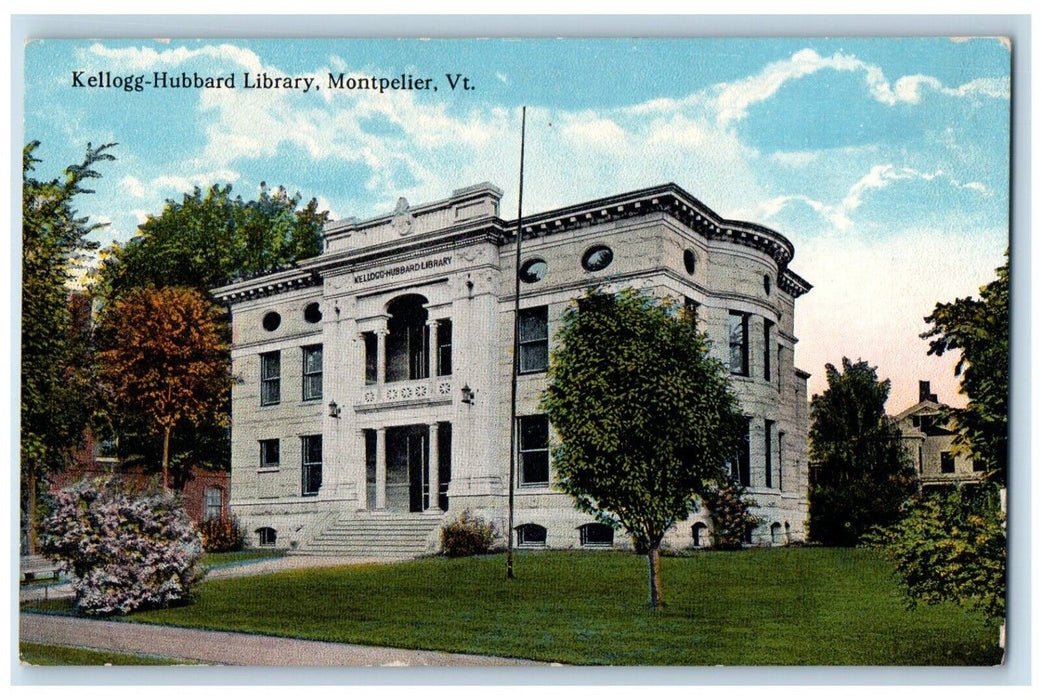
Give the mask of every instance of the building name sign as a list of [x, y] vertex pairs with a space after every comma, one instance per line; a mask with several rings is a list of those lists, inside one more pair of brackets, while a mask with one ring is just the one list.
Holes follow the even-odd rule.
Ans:
[[453, 257], [449, 255], [438, 258], [432, 258], [411, 263], [393, 266], [354, 275], [354, 283], [358, 284], [386, 278], [395, 277], [413, 272], [437, 268], [449, 265]]

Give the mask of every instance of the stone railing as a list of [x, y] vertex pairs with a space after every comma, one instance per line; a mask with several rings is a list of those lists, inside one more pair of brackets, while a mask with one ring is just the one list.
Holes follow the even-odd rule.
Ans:
[[381, 385], [371, 384], [364, 387], [362, 406], [376, 406], [381, 404], [426, 402], [437, 403], [448, 402], [452, 400], [453, 381], [451, 376], [442, 376], [427, 379], [392, 382]]

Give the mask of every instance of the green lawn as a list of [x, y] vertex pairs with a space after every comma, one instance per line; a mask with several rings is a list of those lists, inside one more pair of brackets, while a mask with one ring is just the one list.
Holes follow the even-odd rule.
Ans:
[[406, 563], [292, 571], [250, 578], [216, 580], [203, 583], [194, 605], [130, 615], [134, 621], [245, 631], [343, 642], [500, 655], [577, 664], [745, 665], [749, 664], [878, 665], [990, 665], [1000, 661], [996, 630], [986, 626], [980, 617], [951, 605], [908, 609], [886, 563], [874, 551], [812, 548], [778, 548], [727, 552], [701, 552], [688, 557], [663, 559], [663, 579], [667, 609], [655, 613], [646, 608], [646, 559], [619, 552], [543, 552], [518, 554], [514, 581], [505, 581], [503, 555], [454, 560], [435, 558]]
[[210, 567], [218, 567], [272, 558], [278, 558], [285, 555], [285, 550], [247, 550], [243, 551], [214, 553], [204, 553], [200, 562], [203, 566]]
[[78, 648], [25, 642], [19, 642], [19, 656], [21, 663], [40, 666], [73, 666], [104, 665], [109, 664], [113, 666], [140, 665], [177, 665], [185, 662], [166, 658]]

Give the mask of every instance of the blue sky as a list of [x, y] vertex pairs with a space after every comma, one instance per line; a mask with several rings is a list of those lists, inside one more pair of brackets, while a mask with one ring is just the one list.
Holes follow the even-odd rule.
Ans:
[[[453, 188], [490, 179], [505, 190], [502, 213], [515, 215], [520, 105], [528, 105], [525, 213], [673, 180], [723, 216], [754, 221], [783, 232], [797, 247], [792, 267], [816, 287], [797, 304], [797, 365], [812, 373], [811, 393], [822, 390], [823, 366], [847, 356], [866, 359], [894, 382], [889, 408], [896, 412], [916, 401], [917, 379], [930, 379], [941, 399], [958, 404], [950, 359], [927, 358], [922, 319], [936, 303], [975, 293], [1001, 263], [1008, 239], [1010, 48], [1000, 39], [771, 39], [297, 40], [33, 41], [25, 48], [25, 140], [41, 140], [39, 176], [50, 176], [81, 157], [86, 143], [119, 142], [95, 193], [78, 202], [82, 213], [112, 224], [97, 236], [102, 243], [130, 238], [142, 220], [193, 186], [227, 182], [247, 199], [263, 181], [314, 197], [337, 218], [389, 212], [400, 195], [415, 203], [445, 197]], [[126, 75], [162, 71], [238, 77], [236, 90], [122, 90], [74, 88], [71, 73]], [[439, 91], [375, 93], [327, 90], [327, 74], [433, 77]], [[322, 89], [309, 93], [242, 89], [242, 73], [316, 77]], [[449, 91], [444, 74], [465, 74], [476, 89]]]

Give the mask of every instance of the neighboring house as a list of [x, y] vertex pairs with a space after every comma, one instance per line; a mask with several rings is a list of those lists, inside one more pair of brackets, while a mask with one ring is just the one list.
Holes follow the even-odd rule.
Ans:
[[[152, 480], [161, 478], [157, 473], [148, 474], [141, 467], [127, 467], [120, 465], [109, 445], [95, 442], [88, 433], [85, 446], [74, 454], [72, 463], [66, 470], [49, 475], [50, 490], [54, 492], [73, 484], [84, 478], [93, 478], [116, 474], [130, 484], [143, 488]], [[229, 491], [230, 475], [226, 472], [211, 472], [194, 469], [191, 477], [180, 490], [184, 509], [193, 522], [200, 523], [208, 519], [222, 517], [229, 514]]]
[[928, 490], [955, 484], [981, 481], [985, 473], [976, 466], [971, 456], [955, 445], [955, 433], [950, 422], [943, 419], [942, 412], [945, 407], [937, 401], [937, 395], [930, 393], [930, 381], [919, 381], [919, 402], [895, 416], [894, 420], [901, 430], [902, 438], [912, 460], [916, 466], [921, 490]]
[[[486, 183], [454, 191], [449, 198], [413, 207], [401, 198], [394, 212], [363, 221], [348, 219], [326, 225], [323, 254], [283, 270], [229, 284], [212, 292], [232, 312], [233, 372], [244, 380], [232, 389], [231, 507], [255, 546], [285, 547], [309, 552], [416, 555], [436, 548], [439, 526], [468, 509], [506, 531], [510, 454], [510, 399], [517, 222], [499, 218], [500, 189]], [[748, 419], [747, 440], [730, 466], [758, 504], [762, 525], [749, 535], [755, 545], [803, 540], [807, 509], [807, 374], [793, 366], [795, 300], [811, 287], [788, 267], [795, 249], [783, 235], [756, 224], [723, 219], [677, 185], [667, 184], [524, 217], [521, 280], [515, 533], [519, 547], [629, 547], [628, 538], [575, 509], [572, 498], [553, 488], [552, 427], [538, 407], [554, 336], [566, 308], [591, 285], [611, 290], [635, 287], [686, 306], [712, 341], [712, 353], [730, 369], [733, 388]], [[699, 511], [667, 537], [668, 545], [680, 548], [705, 545], [712, 523]]]

